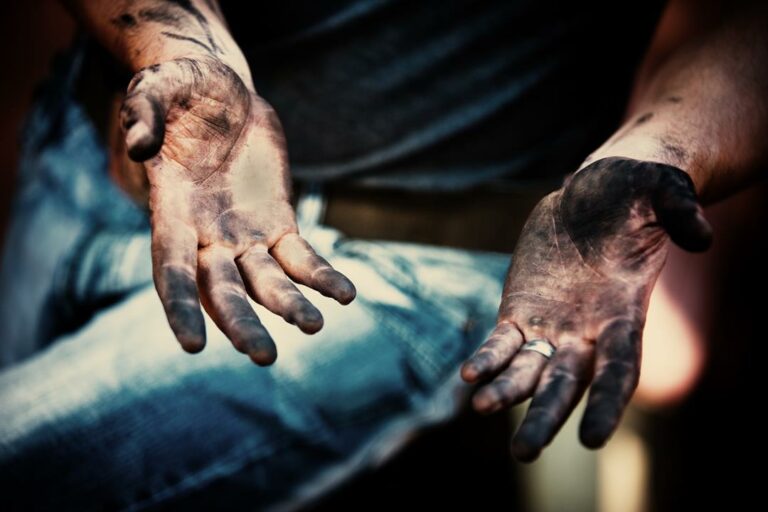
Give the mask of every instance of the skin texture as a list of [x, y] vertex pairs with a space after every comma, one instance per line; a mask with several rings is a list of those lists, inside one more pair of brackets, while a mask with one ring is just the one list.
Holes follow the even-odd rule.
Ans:
[[[474, 395], [474, 408], [487, 413], [534, 398], [513, 442], [513, 452], [519, 460], [530, 461], [550, 442], [591, 382], [591, 391], [579, 434], [584, 445], [591, 447], [601, 447], [615, 428], [639, 378], [642, 330], [651, 289], [662, 267], [669, 237], [685, 249], [701, 252], [711, 244], [711, 230], [696, 199], [693, 183], [686, 173], [673, 166], [624, 158], [605, 158], [591, 164], [571, 176], [563, 187], [545, 197], [535, 208], [524, 227], [508, 273], [496, 328], [488, 340], [462, 368], [462, 377], [470, 382], [488, 382]], [[557, 348], [550, 360], [536, 351], [520, 350], [526, 341], [545, 338]]]
[[125, 0], [121, 1], [95, 0], [67, 0], [65, 2], [82, 23], [87, 26], [98, 39], [133, 71], [175, 58], [207, 55], [218, 58], [237, 71], [249, 86], [251, 82], [248, 67], [242, 54], [226, 28], [217, 1], [179, 0]]

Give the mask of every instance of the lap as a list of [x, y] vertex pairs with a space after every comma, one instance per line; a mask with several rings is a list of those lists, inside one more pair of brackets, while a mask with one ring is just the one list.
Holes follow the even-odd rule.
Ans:
[[[2, 343], [0, 365], [26, 358], [0, 371], [0, 489], [10, 509], [127, 509], [149, 507], [224, 479], [240, 478], [257, 491], [256, 509], [321, 491], [420, 426], [451, 415], [458, 366], [483, 338], [495, 319], [507, 257], [415, 245], [340, 239], [337, 232], [320, 226], [305, 235], [325, 258], [356, 282], [359, 298], [345, 308], [304, 288], [326, 318], [322, 332], [309, 337], [258, 306], [256, 310], [278, 344], [279, 358], [274, 366], [260, 369], [236, 351], [209, 320], [208, 347], [194, 357], [182, 352], [170, 330], [154, 289], [148, 283], [151, 275], [146, 215], [118, 193], [106, 174], [106, 153], [83, 113], [65, 94], [57, 94], [58, 109], [42, 103], [31, 113], [21, 167], [22, 186], [3, 263], [0, 311]], [[49, 341], [48, 333], [37, 332], [53, 312], [66, 308], [89, 314], [57, 324], [72, 328], [90, 317], [91, 306], [102, 308], [101, 295], [113, 299], [127, 293], [126, 297], [65, 337], [57, 337], [44, 349], [27, 358], [31, 351]], [[58, 275], [68, 276], [58, 288]], [[78, 302], [60, 304], [70, 297]]]
[[223, 478], [246, 473], [267, 506], [292, 497], [339, 466], [362, 456], [375, 440], [440, 419], [453, 411], [435, 406], [436, 391], [453, 383], [458, 365], [478, 344], [493, 322], [506, 260], [502, 255], [477, 254], [405, 244], [337, 240], [332, 231], [320, 229], [316, 238], [331, 234], [324, 255], [358, 285], [358, 300], [345, 307], [303, 288], [327, 320], [321, 332], [309, 337], [257, 305], [257, 312], [278, 344], [279, 358], [274, 366], [260, 369], [234, 350], [213, 324], [208, 322], [208, 347], [194, 357], [182, 352], [171, 333], [154, 289], [149, 286], [101, 313], [80, 331], [57, 341], [46, 350], [0, 374], [0, 474], [0, 482], [28, 505], [40, 504], [44, 496], [21, 490], [41, 488], [61, 506], [83, 507], [82, 496], [89, 495], [88, 506], [97, 509], [150, 505]]

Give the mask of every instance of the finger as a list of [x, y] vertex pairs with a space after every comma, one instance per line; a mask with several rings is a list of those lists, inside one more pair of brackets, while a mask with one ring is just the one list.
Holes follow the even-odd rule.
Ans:
[[611, 323], [597, 338], [595, 376], [590, 392], [587, 405], [580, 427], [580, 439], [586, 447], [597, 448], [603, 445], [618, 425], [620, 418], [638, 383], [640, 372], [641, 348], [641, 329], [631, 322], [624, 320]]
[[288, 322], [296, 325], [303, 331], [307, 333], [317, 332], [323, 326], [323, 317], [316, 307], [311, 304], [285, 274], [283, 270], [271, 256], [264, 250], [254, 249], [247, 252], [238, 258], [238, 264], [245, 279], [247, 291], [252, 298], [272, 312], [281, 316]]
[[331, 267], [327, 261], [316, 254], [308, 242], [295, 233], [289, 233], [282, 237], [271, 250], [271, 254], [290, 278], [299, 283], [311, 287], [324, 295], [335, 299], [342, 304], [347, 304], [353, 300], [356, 294], [355, 288], [351, 281], [342, 274]]
[[494, 381], [478, 390], [473, 399], [473, 405], [476, 410], [483, 413], [492, 413], [502, 408], [518, 404], [529, 398], [533, 393], [542, 373], [548, 362], [546, 357], [536, 351], [522, 351], [515, 356], [509, 367], [496, 377]]
[[713, 236], [711, 226], [705, 218], [701, 207], [698, 203], [691, 201], [679, 201], [673, 205], [659, 211], [658, 216], [661, 224], [667, 232], [674, 243], [686, 250], [694, 252], [702, 252], [711, 246]]
[[274, 362], [277, 356], [275, 345], [248, 302], [243, 282], [230, 250], [213, 246], [199, 250], [199, 283], [203, 305], [216, 324], [229, 339], [237, 350], [248, 355], [258, 365], [268, 365]]
[[141, 162], [146, 160], [157, 154], [162, 145], [165, 133], [166, 99], [155, 79], [154, 72], [144, 70], [135, 75], [128, 87], [128, 93], [123, 102], [120, 113], [120, 121], [126, 140], [126, 146], [129, 157], [134, 161]]
[[515, 435], [512, 445], [512, 453], [519, 461], [532, 461], [553, 438], [575, 406], [586, 388], [592, 367], [593, 346], [580, 343], [570, 343], [565, 345], [561, 345], [544, 371], [538, 384], [530, 407], [522, 424]]
[[190, 59], [186, 59], [158, 64], [145, 68], [136, 73], [129, 84], [120, 112], [121, 125], [126, 137], [126, 146], [129, 157], [135, 161], [142, 162], [156, 155], [162, 146], [165, 133], [165, 121], [171, 106], [182, 97], [189, 97], [188, 83], [200, 73]]
[[197, 269], [197, 238], [193, 230], [180, 221], [173, 225], [163, 220], [162, 216], [154, 215], [152, 221], [152, 253], [154, 282], [171, 328], [184, 350], [193, 354], [200, 351], [205, 347], [205, 325], [198, 296], [196, 279]]
[[698, 252], [706, 250], [712, 244], [712, 228], [704, 216], [702, 208], [696, 199], [694, 186], [690, 177], [682, 171], [673, 168], [674, 173], [664, 180], [653, 202], [654, 209], [659, 222], [674, 242], [682, 248], [691, 251]]
[[461, 376], [466, 382], [473, 383], [494, 375], [508, 365], [513, 356], [519, 349], [523, 342], [523, 335], [513, 323], [504, 322], [497, 325], [489, 337], [470, 359], [465, 362], [461, 370]]

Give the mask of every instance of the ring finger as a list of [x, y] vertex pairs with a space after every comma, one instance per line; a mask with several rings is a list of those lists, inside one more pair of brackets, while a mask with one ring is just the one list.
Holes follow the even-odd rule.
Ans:
[[[502, 372], [490, 383], [482, 387], [474, 396], [473, 405], [479, 412], [492, 413], [506, 406], [518, 404], [531, 396], [548, 361], [555, 349], [548, 340], [538, 335], [538, 338], [533, 338], [531, 332], [527, 335], [524, 342], [512, 359], [509, 367]], [[549, 352], [543, 349], [542, 346], [552, 347]]]

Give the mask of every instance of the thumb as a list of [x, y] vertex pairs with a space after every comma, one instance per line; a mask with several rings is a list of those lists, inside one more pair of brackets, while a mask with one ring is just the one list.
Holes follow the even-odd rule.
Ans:
[[674, 243], [686, 250], [694, 252], [700, 252], [710, 248], [712, 241], [712, 230], [711, 226], [704, 216], [703, 209], [697, 200], [692, 179], [685, 173], [679, 170], [679, 174], [663, 180], [654, 198], [653, 205], [658, 221], [668, 234]]
[[134, 161], [142, 162], [156, 155], [162, 146], [165, 133], [165, 120], [168, 108], [167, 104], [170, 98], [167, 84], [159, 83], [158, 77], [152, 75], [158, 75], [158, 66], [153, 66], [137, 73], [131, 81], [128, 87], [128, 93], [123, 102], [120, 113], [121, 126], [125, 135], [126, 146], [129, 157]]

